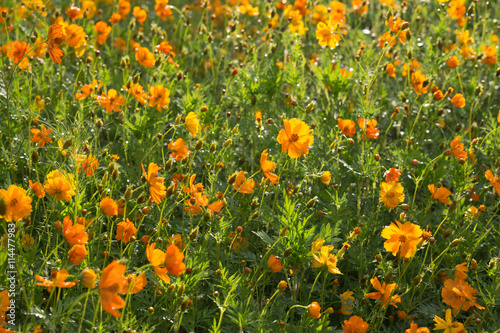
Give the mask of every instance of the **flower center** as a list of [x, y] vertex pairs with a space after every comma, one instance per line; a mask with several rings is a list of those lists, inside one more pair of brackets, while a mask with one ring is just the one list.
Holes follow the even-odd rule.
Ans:
[[298, 134], [294, 134], [296, 133], [292, 134], [290, 140], [293, 142], [295, 142], [299, 140], [299, 138]]
[[406, 242], [406, 236], [404, 235], [400, 235], [399, 237], [399, 241], [402, 243]]
[[391, 198], [395, 197], [396, 193], [394, 192], [388, 192], [387, 195], [387, 197]]
[[12, 207], [16, 206], [18, 202], [17, 198], [13, 198], [15, 199], [12, 199], [10, 203], [11, 207]]

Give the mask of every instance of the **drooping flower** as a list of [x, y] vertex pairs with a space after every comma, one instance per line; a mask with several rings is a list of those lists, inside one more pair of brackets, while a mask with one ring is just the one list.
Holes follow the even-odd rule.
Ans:
[[446, 311], [445, 320], [444, 320], [436, 315], [433, 319], [435, 323], [434, 331], [435, 330], [444, 330], [444, 332], [442, 333], [465, 333], [464, 325], [456, 321], [452, 323], [452, 316], [451, 309], [446, 309]]
[[143, 66], [149, 68], [153, 68], [155, 65], [155, 61], [154, 54], [150, 52], [148, 48], [144, 47], [139, 47], [136, 52], [135, 54], [135, 58], [137, 62], [138, 62]]
[[466, 311], [473, 306], [479, 309], [483, 309], [485, 308], [476, 303], [476, 296], [478, 291], [472, 287], [468, 283], [463, 280], [459, 278], [453, 279], [447, 279], [444, 283], [444, 287], [442, 290], [441, 294], [443, 298], [443, 303], [450, 305], [453, 309], [454, 315], [458, 314], [460, 310]]
[[486, 178], [494, 188], [497, 194], [500, 195], [500, 177], [494, 177], [492, 172], [491, 170], [487, 170], [485, 173], [485, 176]]
[[204, 188], [202, 183], [194, 184], [194, 181], [196, 177], [196, 173], [190, 176], [189, 188], [184, 186], [184, 192], [189, 193], [190, 197], [189, 199], [185, 201], [185, 206], [184, 210], [190, 214], [197, 214], [201, 212], [203, 207], [208, 206], [208, 199], [204, 192]]
[[152, 243], [151, 245], [147, 245], [146, 249], [146, 253], [148, 260], [153, 266], [154, 271], [155, 275], [165, 282], [166, 284], [170, 284], [170, 279], [167, 274], [168, 271], [165, 267], [165, 252], [158, 249], [155, 249], [156, 243]]
[[125, 305], [125, 301], [117, 293], [127, 293], [127, 281], [124, 275], [127, 267], [115, 260], [107, 266], [102, 272], [99, 287], [101, 303], [103, 310], [115, 317], [121, 317], [121, 314], [116, 310], [123, 308]]
[[284, 119], [283, 121], [285, 129], [281, 129], [277, 138], [277, 140], [282, 146], [282, 153], [288, 152], [288, 156], [291, 158], [296, 158], [301, 157], [303, 152], [306, 156], [310, 151], [306, 148], [314, 143], [314, 138], [312, 134], [308, 125], [299, 119], [294, 118], [289, 120]]
[[105, 198], [100, 201], [100, 207], [104, 214], [111, 217], [116, 216], [118, 213], [118, 205], [116, 201], [108, 197]]
[[81, 276], [81, 280], [85, 287], [91, 289], [95, 288], [96, 287], [96, 283], [95, 282], [97, 278], [97, 276], [93, 269], [86, 268], [82, 271]]
[[42, 184], [40, 181], [36, 181], [34, 184], [30, 179], [29, 181], [29, 185], [31, 189], [35, 194], [38, 198], [44, 198], [45, 196], [45, 190]]
[[467, 157], [467, 153], [463, 150], [464, 145], [461, 141], [461, 136], [456, 136], [451, 142], [450, 144], [452, 153], [457, 159], [461, 159], [466, 160], [468, 156]]
[[277, 258], [276, 257], [274, 254], [271, 254], [267, 262], [267, 266], [275, 273], [280, 272], [283, 267], [281, 263], [281, 260]]
[[86, 245], [75, 244], [68, 252], [68, 258], [72, 264], [76, 265], [80, 265], [85, 258], [88, 254], [88, 252], [85, 246]]
[[195, 114], [197, 113], [191, 112], [189, 112], [187, 116], [185, 118], [185, 123], [186, 127], [191, 134], [192, 134], [193, 138], [196, 138], [199, 132], [199, 116]]
[[233, 188], [237, 191], [241, 193], [247, 194], [251, 194], [252, 193], [254, 189], [255, 183], [253, 179], [247, 179], [245, 175], [245, 171], [242, 170], [237, 173], [235, 181], [233, 184]]
[[399, 251], [401, 257], [410, 258], [415, 254], [417, 249], [416, 247], [423, 233], [419, 226], [407, 221], [403, 224], [396, 220], [397, 225], [392, 222], [389, 227], [384, 228], [381, 234], [383, 238], [387, 239], [384, 244], [384, 248], [395, 256]]
[[103, 92], [102, 91], [101, 96], [98, 96], [97, 99], [102, 107], [104, 107], [107, 113], [112, 113], [112, 111], [116, 112], [120, 112], [121, 108], [120, 107], [125, 105], [125, 100], [122, 95], [118, 95], [118, 92], [114, 89], [109, 89], [107, 93]]
[[316, 319], [320, 318], [321, 316], [321, 308], [318, 302], [313, 302], [309, 305], [308, 309], [308, 313], [311, 318]]
[[403, 192], [404, 190], [403, 186], [399, 182], [393, 181], [386, 182], [382, 182], [381, 184], [380, 197], [381, 195], [380, 201], [384, 202], [385, 206], [388, 208], [393, 209], [399, 204], [404, 201], [405, 196]]
[[133, 15], [136, 19], [139, 24], [142, 25], [144, 25], [143, 24], [147, 18], [147, 13], [145, 10], [138, 6], [135, 6], [133, 9]]
[[164, 185], [164, 178], [157, 175], [159, 170], [162, 169], [158, 165], [154, 163], [150, 163], [148, 166], [148, 170], [147, 175], [142, 164], [143, 173], [145, 177], [149, 184], [149, 192], [153, 200], [156, 204], [160, 204], [161, 200], [165, 197], [166, 193], [166, 188]]
[[322, 173], [321, 178], [321, 182], [326, 185], [330, 185], [329, 184], [331, 180], [331, 172], [327, 171], [326, 171]]
[[123, 221], [119, 223], [118, 222], [116, 233], [116, 238], [119, 242], [121, 239], [123, 243], [127, 243], [129, 242], [131, 237], [136, 234], [137, 230], [132, 222], [127, 219], [125, 220], [127, 221]]
[[435, 200], [438, 200], [443, 203], [447, 205], [451, 205], [451, 203], [449, 199], [448, 198], [449, 195], [451, 195], [451, 191], [442, 186], [438, 189], [434, 184], [430, 184], [429, 186], [428, 184], [428, 188], [431, 193], [431, 198]]
[[463, 108], [465, 105], [465, 99], [462, 94], [457, 94], [450, 100], [452, 104], [456, 107]]
[[266, 178], [270, 180], [273, 185], [277, 184], [278, 182], [279, 176], [276, 175], [270, 172], [275, 169], [275, 163], [268, 160], [268, 153], [266, 148], [261, 154], [260, 161], [261, 168], [263, 173]]
[[32, 212], [32, 198], [28, 196], [25, 190], [15, 185], [10, 185], [8, 189], [0, 189], [0, 198], [2, 198], [5, 204], [6, 208], [5, 216], [0, 215], [0, 218], [4, 218], [8, 222], [14, 221], [18, 221], [27, 216]]
[[65, 282], [69, 275], [67, 270], [66, 269], [62, 269], [58, 271], [56, 270], [52, 270], [51, 273], [51, 280], [46, 279], [37, 275], [35, 275], [35, 279], [39, 281], [41, 281], [36, 284], [39, 286], [47, 287], [49, 292], [51, 292], [53, 287], [64, 288], [69, 288], [73, 287], [77, 283], [73, 282]]
[[149, 92], [150, 96], [148, 106], [152, 107], [156, 106], [158, 112], [160, 112], [162, 108], [163, 109], [168, 109], [168, 106], [170, 102], [170, 91], [166, 88], [161, 85], [157, 85], [149, 88]]
[[371, 299], [381, 300], [381, 306], [385, 309], [388, 305], [392, 305], [397, 308], [397, 305], [394, 303], [400, 303], [401, 301], [399, 295], [391, 295], [394, 289], [396, 288], [397, 284], [395, 283], [390, 284], [386, 284], [385, 282], [381, 285], [377, 277], [373, 278], [370, 281], [373, 286], [378, 292], [367, 293], [365, 296]]
[[362, 319], [361, 317], [357, 316], [351, 316], [348, 321], [346, 319], [342, 325], [343, 330], [344, 328], [344, 333], [365, 333], [367, 332], [369, 328], [369, 324]]
[[37, 147], [42, 148], [40, 147], [44, 147], [46, 143], [51, 143], [53, 139], [48, 136], [51, 132], [51, 130], [46, 128], [42, 123], [40, 130], [35, 128], [31, 129], [32, 137], [31, 141], [34, 143], [37, 143]]
[[188, 148], [185, 144], [185, 141], [181, 138], [180, 138], [175, 141], [176, 142], [172, 141], [168, 144], [168, 149], [172, 151], [171, 156], [173, 158], [177, 161], [180, 161], [185, 157], [191, 153]]
[[185, 272], [185, 265], [183, 262], [184, 256], [177, 246], [171, 244], [167, 246], [165, 254], [165, 258], [164, 265], [170, 275], [178, 276]]
[[60, 65], [64, 52], [58, 47], [63, 43], [64, 39], [64, 35], [63, 30], [61, 25], [57, 24], [54, 24], [49, 27], [48, 36], [47, 50], [52, 61]]

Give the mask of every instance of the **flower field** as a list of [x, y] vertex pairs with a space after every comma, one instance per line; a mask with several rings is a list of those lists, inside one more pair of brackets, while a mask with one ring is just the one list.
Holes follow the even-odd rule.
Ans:
[[499, 61], [500, 2], [476, 0], [146, 0], [0, 0], [0, 332], [355, 332], [458, 333], [500, 332], [500, 69]]

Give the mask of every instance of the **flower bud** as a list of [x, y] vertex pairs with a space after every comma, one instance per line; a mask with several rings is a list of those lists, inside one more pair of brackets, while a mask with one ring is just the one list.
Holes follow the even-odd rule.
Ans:
[[196, 144], [195, 147], [196, 150], [200, 150], [203, 146], [203, 140], [201, 139], [199, 139]]
[[278, 289], [281, 293], [285, 291], [288, 286], [287, 282], [283, 280], [281, 280], [278, 285]]
[[451, 242], [450, 247], [454, 248], [458, 246], [460, 243], [461, 242], [460, 239], [455, 239]]
[[180, 285], [177, 290], [177, 296], [180, 297], [184, 294], [185, 290], [185, 286], [184, 285]]
[[235, 135], [239, 132], [239, 125], [236, 125], [232, 130], [232, 134]]
[[313, 111], [314, 107], [314, 103], [312, 102], [310, 102], [306, 107], [306, 113], [308, 114]]
[[197, 226], [196, 228], [191, 231], [189, 235], [190, 240], [192, 240], [196, 239], [198, 235], [199, 229]]
[[124, 197], [125, 201], [129, 201], [131, 198], [133, 194], [133, 189], [132, 191], [131, 187], [127, 187], [126, 191], [125, 192]]
[[307, 208], [310, 208], [314, 206], [316, 202], [316, 198], [314, 198], [310, 199], [307, 203]]
[[225, 141], [224, 144], [224, 148], [228, 148], [232, 143], [232, 139], [229, 139]]
[[210, 145], [209, 151], [211, 152], [209, 153], [214, 153], [216, 150], [216, 143], [214, 142], [213, 141]]
[[478, 264], [476, 260], [474, 259], [472, 259], [471, 262], [471, 266], [472, 270], [477, 270]]

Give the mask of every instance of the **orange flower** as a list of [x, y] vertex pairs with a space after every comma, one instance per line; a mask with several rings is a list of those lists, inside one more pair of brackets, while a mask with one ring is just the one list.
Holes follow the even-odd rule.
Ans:
[[331, 172], [327, 171], [326, 171], [322, 173], [321, 178], [321, 182], [325, 184], [325, 185], [329, 185], [329, 184], [331, 180]]
[[384, 244], [384, 248], [395, 256], [400, 251], [400, 257], [410, 258], [417, 252], [417, 245], [423, 233], [419, 226], [407, 221], [403, 224], [396, 220], [397, 225], [392, 222], [389, 227], [384, 228], [381, 234], [383, 238], [387, 239]]
[[34, 183], [30, 180], [29, 181], [29, 185], [31, 189], [35, 194], [38, 198], [44, 198], [45, 196], [45, 189], [44, 189], [42, 184], [38, 181]]
[[430, 184], [429, 186], [428, 184], [428, 188], [431, 193], [431, 198], [435, 200], [438, 200], [447, 205], [451, 205], [451, 203], [447, 197], [451, 194], [451, 193], [452, 192], [444, 187], [440, 187], [438, 190], [434, 184]]
[[147, 283], [147, 280], [144, 272], [136, 276], [136, 274], [129, 274], [126, 278], [126, 285], [121, 293], [122, 294], [135, 294], [139, 292], [144, 288]]
[[229, 239], [230, 237], [231, 248], [233, 251], [246, 248], [247, 246], [248, 248], [248, 243], [245, 238], [241, 236], [241, 232], [237, 232], [239, 233], [230, 233], [228, 236]]
[[402, 43], [406, 43], [406, 31], [402, 29], [402, 25], [407, 22], [401, 19], [401, 17], [397, 17], [395, 21], [394, 20], [394, 16], [390, 15], [389, 19], [385, 21], [385, 25], [386, 25], [390, 28], [393, 33], [397, 35], [400, 42]]
[[277, 259], [275, 255], [273, 254], [271, 254], [267, 262], [268, 267], [275, 273], [279, 272], [283, 267], [281, 263], [281, 260]]
[[68, 258], [72, 264], [76, 265], [80, 265], [85, 258], [88, 254], [88, 252], [85, 247], [85, 245], [83, 245], [75, 244], [68, 252]]
[[73, 20], [83, 18], [84, 12], [79, 7], [73, 6], [69, 6], [66, 12], [66, 13], [69, 18]]
[[455, 279], [460, 280], [465, 280], [468, 276], [466, 272], [468, 272], [467, 263], [465, 262], [454, 267], [454, 275]]
[[79, 172], [83, 171], [86, 175], [87, 176], [89, 177], [93, 175], [98, 166], [98, 159], [90, 153], [89, 154], [89, 155], [84, 157], [78, 164], [80, 165], [78, 171]]
[[172, 14], [172, 9], [171, 11], [169, 4], [168, 6], [169, 0], [155, 0], [155, 7], [154, 9], [156, 13], [160, 18], [163, 21], [169, 16]]
[[406, 330], [405, 333], [430, 333], [430, 331], [428, 328], [424, 327], [419, 328], [418, 325], [413, 322], [413, 319], [409, 329]]
[[114, 89], [110, 89], [107, 94], [103, 91], [100, 96], [95, 97], [97, 98], [101, 106], [105, 108], [107, 113], [111, 113], [112, 111], [119, 112], [121, 111], [120, 107], [125, 105], [125, 100], [122, 95], [118, 95], [118, 92]]
[[463, 108], [465, 105], [465, 99], [462, 94], [457, 94], [450, 100], [452, 104], [456, 107]]
[[136, 234], [137, 230], [132, 222], [127, 219], [125, 220], [127, 221], [123, 221], [119, 223], [118, 222], [116, 233], [116, 238], [119, 242], [121, 239], [124, 243], [128, 243], [131, 237]]
[[148, 170], [147, 175], [142, 164], [143, 173], [145, 177], [149, 184], [149, 192], [153, 200], [156, 204], [160, 204], [161, 200], [165, 198], [166, 192], [166, 188], [164, 185], [164, 178], [157, 176], [159, 170], [161, 170], [161, 167], [154, 163], [150, 163], [148, 166]]
[[184, 210], [190, 214], [197, 214], [201, 212], [203, 207], [208, 206], [208, 200], [206, 196], [203, 192], [204, 192], [203, 184], [199, 183], [194, 186], [194, 181], [196, 177], [196, 174], [192, 174], [190, 178], [189, 188], [184, 187], [184, 192], [190, 193], [190, 198], [185, 201], [185, 206]]
[[118, 8], [119, 14], [120, 14], [122, 19], [126, 19], [125, 18], [128, 14], [129, 13], [131, 8], [130, 1], [128, 0], [119, 0]]
[[118, 205], [115, 200], [112, 199], [108, 197], [106, 197], [101, 201], [100, 206], [101, 209], [106, 216], [110, 216], [110, 217], [114, 216], [118, 214]]
[[164, 41], [155, 47], [158, 51], [159, 53], [164, 54], [168, 54], [171, 52], [172, 48], [168, 41]]
[[444, 95], [442, 91], [441, 90], [437, 90], [433, 95], [433, 99], [436, 101], [441, 101], [444, 97]]
[[100, 283], [99, 287], [102, 309], [115, 317], [121, 317], [121, 314], [116, 310], [123, 308], [125, 305], [125, 301], [117, 293], [127, 293], [127, 280], [123, 275], [126, 270], [126, 265], [120, 264], [115, 260], [102, 271]]
[[474, 40], [473, 38], [470, 38], [470, 34], [469, 30], [461, 31], [461, 32], [457, 30], [456, 33], [459, 39], [459, 43], [461, 44], [460, 49], [459, 51], [464, 58], [464, 59], [468, 59], [470, 56], [476, 54], [470, 46], [469, 48], [469, 44], [473, 44]]
[[[84, 44], [86, 35], [82, 27], [76, 24], [72, 24], [70, 25], [65, 27], [65, 37], [67, 44], [74, 48], [78, 48]], [[50, 44], [50, 39], [49, 41], [49, 46]]]
[[191, 134], [192, 134], [193, 138], [196, 138], [199, 132], [199, 116], [195, 114], [197, 113], [191, 112], [189, 112], [187, 116], [185, 118], [185, 123], [186, 127]]
[[449, 14], [451, 18], [455, 19], [459, 19], [463, 17], [466, 11], [465, 2], [465, 0], [451, 0], [449, 4], [450, 8], [447, 9], [447, 13]]
[[417, 94], [418, 95], [424, 94], [428, 92], [428, 85], [424, 87], [423, 83], [427, 81], [426, 77], [421, 71], [417, 71], [411, 74], [411, 82], [413, 86], [414, 90]]
[[138, 47], [138, 48], [135, 54], [135, 58], [141, 65], [145, 67], [152, 68], [156, 65], [155, 64], [154, 54], [150, 52], [148, 48], [144, 47]]
[[381, 184], [380, 197], [381, 195], [380, 201], [384, 202], [385, 206], [388, 208], [393, 209], [399, 204], [403, 202], [405, 196], [403, 192], [404, 190], [403, 186], [399, 182], [393, 181], [386, 182], [382, 182]]
[[129, 89], [125, 86], [123, 86], [124, 89], [133, 96], [136, 100], [140, 102], [141, 105], [144, 105], [148, 96], [141, 85], [137, 83], [133, 83]]
[[310, 151], [306, 148], [314, 143], [314, 138], [312, 134], [308, 125], [299, 119], [294, 118], [289, 120], [284, 119], [283, 121], [285, 129], [281, 129], [277, 138], [277, 140], [282, 146], [282, 153], [288, 152], [288, 156], [291, 158], [296, 158], [301, 157], [303, 152], [306, 156]]
[[333, 245], [323, 246], [322, 245], [324, 241], [323, 239], [319, 239], [313, 242], [312, 249], [313, 252], [319, 252], [317, 253], [313, 253], [313, 260], [311, 264], [312, 268], [322, 267], [326, 265], [328, 270], [331, 274], [342, 274], [338, 268], [337, 269], [338, 258], [334, 255], [330, 253], [333, 249]]
[[26, 42], [22, 41], [23, 42], [17, 41], [11, 41], [7, 46], [7, 57], [9, 57], [13, 63], [17, 64], [21, 69], [28, 69], [30, 66], [29, 59], [27, 55], [30, 51], [30, 47]]
[[476, 296], [478, 292], [473, 288], [466, 282], [464, 280], [455, 278], [454, 280], [448, 278], [444, 283], [444, 287], [442, 290], [441, 294], [443, 298], [443, 303], [450, 305], [453, 309], [454, 315], [458, 314], [461, 309], [467, 311], [470, 307], [474, 306], [481, 310], [485, 308], [476, 303]]
[[459, 62], [457, 56], [451, 56], [446, 62], [447, 66], [452, 69], [457, 68], [455, 67], [459, 66]]
[[77, 223], [74, 226], [70, 217], [66, 216], [63, 221], [63, 228], [62, 230], [63, 236], [70, 246], [87, 244], [88, 240], [88, 235], [85, 231], [85, 226]]
[[51, 196], [55, 196], [57, 200], [64, 200], [68, 203], [71, 199], [71, 197], [75, 195], [74, 189], [74, 178], [72, 174], [59, 171], [61, 170], [52, 170], [46, 177], [44, 184], [45, 189], [47, 194]]
[[353, 11], [360, 15], [361, 15], [368, 11], [368, 6], [366, 2], [362, 0], [352, 0], [351, 3]]
[[380, 300], [383, 308], [385, 308], [389, 305], [392, 305], [397, 308], [397, 305], [394, 303], [400, 303], [401, 301], [399, 295], [391, 295], [394, 289], [396, 288], [397, 284], [395, 283], [385, 285], [387, 284], [385, 282], [381, 285], [377, 277], [373, 278], [370, 281], [374, 288], [378, 290], [378, 292], [368, 293], [367, 292], [366, 297], [373, 299]]
[[181, 275], [185, 270], [185, 265], [183, 262], [184, 256], [181, 250], [176, 246], [171, 244], [167, 246], [165, 254], [165, 259], [164, 264], [169, 274], [176, 276]]
[[82, 271], [81, 276], [81, 280], [85, 287], [91, 289], [95, 288], [96, 287], [96, 283], [95, 282], [97, 278], [97, 276], [93, 269], [86, 268]]
[[339, 118], [337, 119], [338, 123], [338, 127], [342, 132], [342, 134], [352, 138], [356, 131], [356, 129], [355, 122], [351, 120], [345, 120], [341, 118]]
[[178, 247], [180, 251], [183, 251], [186, 245], [186, 243], [185, 245], [186, 239], [181, 236], [180, 234], [177, 234], [170, 237], [167, 240], [169, 244], [172, 244]]
[[245, 171], [241, 170], [243, 171], [241, 171], [237, 173], [235, 182], [233, 184], [233, 188], [237, 191], [241, 193], [250, 194], [252, 193], [254, 189], [255, 183], [252, 179], [247, 179], [245, 175]]
[[391, 63], [389, 63], [386, 67], [386, 72], [389, 76], [394, 77], [396, 76], [396, 70], [395, 66]]
[[330, 19], [326, 25], [323, 21], [318, 23], [316, 33], [316, 37], [320, 46], [328, 47], [331, 49], [335, 48], [340, 41], [341, 40], [340, 33], [337, 31], [338, 23], [335, 23]]
[[98, 43], [102, 45], [105, 44], [107, 38], [112, 29], [112, 28], [108, 26], [105, 22], [102, 21], [98, 21], [94, 26], [94, 31], [98, 33], [97, 40]]
[[275, 169], [275, 163], [267, 160], [268, 156], [267, 149], [266, 149], [261, 153], [260, 162], [261, 168], [263, 173], [266, 178], [270, 180], [273, 185], [277, 184], [278, 182], [279, 176], [276, 175], [270, 172]]
[[308, 313], [311, 318], [316, 319], [320, 318], [321, 316], [321, 308], [318, 302], [313, 302], [309, 305], [308, 309]]
[[485, 176], [486, 178], [494, 188], [497, 194], [500, 195], [500, 178], [494, 177], [492, 172], [491, 170], [487, 170], [485, 173]]
[[36, 129], [31, 129], [31, 133], [33, 134], [31, 141], [34, 143], [37, 143], [37, 147], [40, 147], [38, 148], [44, 147], [46, 143], [51, 143], [53, 139], [48, 136], [51, 132], [51, 130], [46, 128], [42, 123], [40, 130]]
[[176, 142], [172, 141], [168, 144], [168, 149], [172, 151], [171, 156], [173, 158], [177, 161], [181, 161], [183, 158], [192, 153], [187, 149], [189, 148], [185, 145], [185, 141], [181, 138], [180, 138], [175, 141]]
[[75, 95], [75, 99], [80, 100], [82, 100], [86, 98], [92, 94], [102, 86], [102, 82], [99, 82], [99, 84], [96, 80], [92, 80], [92, 83], [88, 85], [84, 85], [80, 90], [81, 90], [81, 93], [76, 93]]
[[144, 25], [143, 24], [147, 18], [147, 13], [145, 10], [138, 6], [135, 6], [133, 9], [133, 15], [136, 19], [139, 24], [142, 25]]
[[390, 182], [393, 181], [398, 182], [401, 175], [401, 170], [394, 168], [390, 168], [389, 170], [385, 172], [386, 182]]
[[121, 19], [122, 18], [120, 14], [118, 13], [112, 13], [111, 18], [110, 16], [109, 22], [112, 24], [114, 24], [118, 23]]
[[158, 112], [159, 111], [160, 112], [162, 108], [164, 109], [168, 109], [168, 106], [170, 102], [170, 96], [169, 98], [170, 93], [168, 89], [160, 85], [150, 87], [149, 90], [150, 97], [148, 105], [152, 107], [156, 106]]
[[451, 142], [450, 144], [453, 155], [458, 159], [461, 159], [466, 160], [467, 158], [467, 153], [463, 150], [464, 144], [460, 142], [461, 136], [456, 136]]
[[62, 26], [58, 24], [54, 24], [49, 27], [48, 36], [48, 42], [47, 49], [50, 57], [53, 62], [60, 64], [62, 60], [61, 58], [65, 53], [58, 47], [63, 43], [64, 39], [64, 35], [63, 33]]
[[494, 45], [492, 45], [488, 47], [485, 45], [483, 45], [482, 48], [484, 55], [481, 61], [491, 67], [496, 63], [498, 59], [496, 56], [496, 46]]
[[69, 288], [73, 287], [77, 283], [73, 282], [65, 282], [69, 275], [67, 270], [66, 269], [62, 269], [58, 271], [54, 270], [51, 271], [51, 280], [46, 279], [41, 277], [37, 275], [35, 275], [35, 279], [41, 282], [37, 283], [38, 286], [48, 287], [48, 291], [51, 292], [53, 287], [64, 288]]
[[170, 279], [167, 274], [167, 270], [164, 265], [166, 253], [158, 249], [155, 249], [156, 243], [152, 243], [151, 245], [147, 245], [146, 249], [146, 253], [148, 260], [153, 266], [155, 275], [165, 282], [166, 284], [170, 284]]
[[342, 324], [342, 328], [344, 329], [344, 333], [364, 333], [368, 331], [369, 325], [369, 324], [364, 321], [361, 317], [355, 316], [351, 316], [349, 319], [344, 321], [344, 324]]
[[0, 189], [0, 198], [2, 198], [5, 204], [6, 208], [5, 216], [0, 215], [0, 218], [4, 218], [8, 222], [14, 221], [18, 221], [27, 216], [29, 216], [32, 211], [32, 205], [31, 207], [32, 198], [28, 196], [25, 190], [15, 185], [10, 185], [8, 189]]

